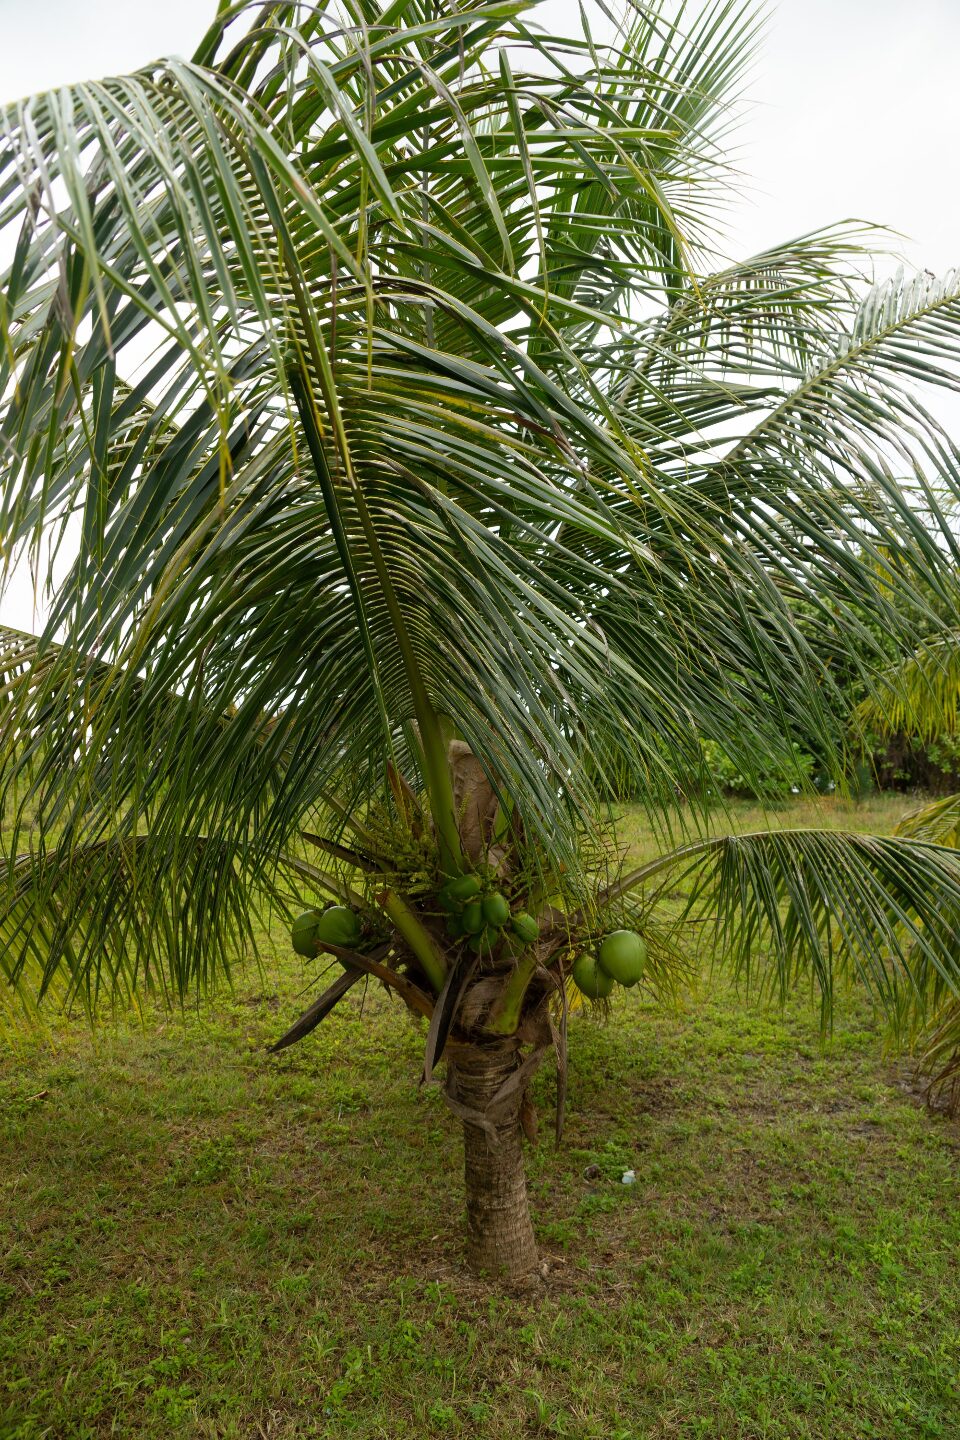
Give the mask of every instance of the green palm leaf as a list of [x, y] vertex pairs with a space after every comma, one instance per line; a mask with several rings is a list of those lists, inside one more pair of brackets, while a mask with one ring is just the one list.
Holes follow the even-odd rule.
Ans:
[[952, 794], [922, 806], [905, 815], [896, 828], [896, 834], [905, 838], [926, 841], [960, 850], [960, 795]]
[[878, 678], [873, 691], [858, 707], [857, 718], [861, 725], [886, 736], [906, 732], [927, 740], [942, 734], [956, 734], [960, 717], [960, 645], [956, 631], [929, 640], [897, 664], [886, 669]]
[[960, 857], [955, 850], [924, 840], [873, 836], [826, 830], [781, 830], [722, 836], [691, 843], [623, 876], [602, 898], [609, 902], [664, 875], [656, 888], [685, 893], [685, 920], [705, 927], [720, 961], [728, 963], [748, 982], [782, 999], [807, 976], [820, 992], [824, 1025], [828, 1025], [837, 984], [854, 978], [885, 1008], [898, 1034], [910, 1033], [917, 1021], [960, 993], [955, 936], [960, 913]]

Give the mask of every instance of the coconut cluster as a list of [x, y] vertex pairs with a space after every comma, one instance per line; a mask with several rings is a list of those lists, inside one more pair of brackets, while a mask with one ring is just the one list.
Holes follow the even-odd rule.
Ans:
[[294, 921], [291, 932], [292, 945], [297, 954], [311, 958], [322, 952], [330, 944], [347, 949], [355, 948], [361, 937], [361, 921], [356, 912], [346, 906], [335, 905], [322, 910], [312, 909], [303, 913]]
[[512, 913], [506, 897], [495, 889], [485, 888], [479, 876], [471, 873], [453, 878], [444, 885], [438, 895], [439, 905], [447, 916], [446, 927], [451, 939], [465, 941], [471, 949], [479, 953], [491, 951], [506, 933], [518, 948], [531, 944], [540, 932], [535, 919], [526, 912]]
[[575, 961], [572, 968], [573, 979], [581, 992], [591, 1000], [605, 999], [610, 995], [616, 982], [628, 988], [639, 982], [643, 974], [647, 957], [646, 944], [636, 931], [621, 929], [604, 936], [595, 954], [589, 951], [582, 952]]

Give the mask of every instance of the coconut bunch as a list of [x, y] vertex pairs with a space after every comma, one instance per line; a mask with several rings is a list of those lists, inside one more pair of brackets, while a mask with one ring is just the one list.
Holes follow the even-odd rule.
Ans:
[[308, 959], [326, 952], [329, 945], [344, 949], [354, 949], [361, 942], [363, 931], [362, 919], [354, 909], [341, 905], [333, 905], [322, 909], [312, 908], [298, 916], [291, 927], [291, 942], [296, 953]]
[[572, 969], [573, 980], [580, 992], [591, 1000], [601, 1000], [609, 997], [617, 983], [626, 988], [636, 985], [643, 977], [647, 956], [647, 948], [643, 937], [634, 930], [618, 929], [603, 937], [595, 953], [584, 949], [575, 959]]
[[454, 782], [463, 867], [457, 875], [446, 874], [425, 797], [391, 767], [392, 803], [349, 818], [350, 845], [308, 833], [307, 838], [324, 850], [328, 863], [324, 870], [305, 865], [303, 873], [328, 885], [335, 893], [334, 903], [308, 908], [295, 919], [290, 933], [294, 950], [304, 958], [335, 957], [344, 971], [275, 1048], [283, 1048], [317, 1024], [364, 974], [399, 992], [410, 1009], [431, 1020], [425, 1071], [430, 1072], [450, 1038], [466, 1043], [511, 1039], [536, 1045], [557, 1037], [557, 1022], [574, 996], [602, 1005], [618, 985], [631, 989], [647, 975], [648, 947], [643, 918], [627, 929], [632, 916], [604, 904], [603, 892], [585, 896], [572, 887], [559, 867], [530, 843], [500, 801], [478, 760], [462, 742], [454, 741], [446, 754]]
[[525, 909], [513, 913], [508, 901], [500, 890], [484, 883], [484, 878], [475, 871], [449, 881], [438, 891], [437, 902], [447, 915], [446, 928], [448, 936], [455, 940], [465, 940], [470, 949], [479, 954], [493, 952], [502, 940], [506, 940], [513, 955], [532, 943], [539, 937], [539, 924]]
[[[540, 923], [524, 909], [513, 913], [504, 895], [496, 889], [484, 891], [484, 881], [480, 874], [470, 873], [443, 884], [437, 895], [438, 904], [447, 915], [446, 932], [452, 940], [462, 942], [478, 955], [493, 954], [502, 941], [510, 961], [519, 961], [521, 953], [541, 937]], [[591, 1002], [609, 998], [616, 984], [629, 989], [642, 980], [648, 954], [645, 940], [637, 931], [619, 928], [600, 938], [594, 948], [583, 948], [575, 955], [570, 972], [578, 991]], [[343, 905], [331, 905], [325, 908], [310, 908], [298, 916], [291, 927], [291, 943], [296, 953], [307, 958], [354, 949], [364, 941], [365, 925], [359, 912]], [[366, 938], [373, 938], [372, 926], [366, 926]]]

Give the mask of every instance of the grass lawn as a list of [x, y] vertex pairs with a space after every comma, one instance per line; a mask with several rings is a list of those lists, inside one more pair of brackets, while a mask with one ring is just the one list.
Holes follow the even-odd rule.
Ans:
[[[903, 1065], [883, 1056], [878, 1024], [858, 997], [849, 996], [825, 1045], [809, 995], [773, 1014], [712, 985], [677, 1013], [659, 1013], [620, 992], [608, 1025], [585, 1013], [573, 1020], [566, 1142], [555, 1154], [548, 1124], [529, 1158], [532, 1197], [548, 1271], [544, 1281], [507, 1294], [468, 1278], [460, 1266], [460, 1135], [435, 1086], [417, 1090], [424, 1031], [380, 993], [347, 1002], [305, 1043], [273, 1059], [262, 1049], [303, 1006], [304, 970], [279, 932], [262, 974], [241, 971], [236, 993], [183, 1018], [155, 1014], [89, 1031], [81, 1021], [56, 1020], [45, 1033], [8, 1035], [0, 1064], [0, 1438], [80, 1437], [383, 1437], [566, 1437], [609, 1440], [952, 1437], [960, 1436], [960, 1127], [922, 1109]], [[906, 806], [897, 797], [853, 805], [800, 803], [779, 812], [779, 822], [889, 831]], [[549, 1122], [554, 1076], [541, 1072], [536, 1091]], [[763, 824], [760, 812], [742, 805], [733, 818], [746, 829]], [[643, 825], [631, 819], [635, 853], [652, 853]]]

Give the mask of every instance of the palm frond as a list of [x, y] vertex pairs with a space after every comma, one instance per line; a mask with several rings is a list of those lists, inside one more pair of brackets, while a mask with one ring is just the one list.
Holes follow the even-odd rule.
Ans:
[[806, 977], [820, 994], [824, 1026], [829, 1023], [837, 984], [853, 978], [883, 1007], [899, 1035], [913, 1033], [920, 1018], [935, 1012], [945, 999], [960, 995], [960, 963], [955, 938], [960, 912], [960, 855], [951, 849], [921, 840], [821, 830], [782, 830], [723, 836], [691, 843], [623, 876], [607, 893], [610, 900], [668, 874], [657, 886], [686, 894], [685, 919], [702, 927], [720, 963], [730, 964], [745, 981], [782, 999]]
[[920, 1036], [917, 1047], [920, 1074], [926, 1077], [926, 1091], [928, 1103], [955, 1117], [960, 1111], [960, 1002], [952, 998], [941, 1007], [928, 1027]]
[[[79, 1005], [92, 1014], [107, 1004], [128, 1003], [137, 991], [181, 1004], [231, 977], [231, 963], [256, 954], [254, 921], [259, 914], [242, 871], [244, 857], [217, 841], [190, 835], [175, 849], [161, 851], [149, 836], [130, 834], [124, 839], [112, 836], [64, 846], [37, 836], [31, 849], [10, 858], [0, 884], [0, 972], [10, 986], [37, 1000], [51, 994], [61, 1005]], [[260, 886], [260, 907], [284, 898]]]
[[[352, 34], [342, 54], [322, 24], [258, 35], [250, 59], [270, 42], [304, 60], [293, 101], [241, 93], [233, 59], [224, 73], [179, 62], [20, 105], [6, 115], [6, 222], [25, 221], [22, 252], [7, 278], [8, 343], [0, 433], [8, 468], [1, 515], [8, 553], [82, 514], [80, 558], [56, 596], [46, 633], [107, 666], [110, 684], [87, 677], [85, 735], [71, 782], [84, 801], [211, 819], [238, 843], [251, 824], [277, 845], [321, 791], [380, 765], [411, 711], [411, 674], [463, 734], [507, 793], [524, 796], [532, 826], [564, 839], [558, 800], [587, 807], [578, 756], [592, 733], [628, 731], [628, 748], [650, 793], [668, 795], [677, 777], [669, 749], [696, 754], [691, 718], [713, 731], [734, 718], [724, 674], [725, 584], [694, 605], [686, 576], [645, 555], [646, 526], [618, 513], [585, 474], [615, 475], [664, 506], [637, 453], [535, 361], [521, 331], [495, 328], [487, 300], [441, 281], [462, 273], [463, 235], [516, 218], [532, 230], [540, 182], [555, 173], [554, 199], [584, 174], [656, 199], [646, 113], [635, 101], [648, 58], [642, 46], [617, 53], [617, 124], [602, 64], [592, 88], [564, 68], [523, 80], [564, 119], [548, 131], [507, 109], [500, 84], [469, 69], [505, 13], [481, 7], [453, 25], [449, 56], [425, 75], [420, 29], [390, 25], [391, 46]], [[264, 763], [263, 716], [277, 722], [269, 751], [293, 750], [265, 823], [255, 771]], [[516, 266], [479, 256], [486, 292], [497, 289], [513, 315], [519, 300]], [[659, 615], [653, 660], [610, 643], [615, 627], [640, 624]], [[121, 720], [131, 746], [154, 758], [145, 776], [108, 774]], [[430, 275], [417, 255], [424, 187], [457, 222], [429, 218]], [[171, 790], [159, 754], [211, 757]], [[296, 416], [286, 386], [291, 345], [312, 392]], [[323, 434], [311, 474], [299, 425], [311, 400]], [[546, 287], [525, 303], [580, 315], [583, 301]], [[427, 184], [397, 186], [414, 144], [432, 171]], [[50, 663], [43, 702], [48, 711], [74, 677]], [[709, 69], [711, 94], [721, 80], [728, 10]], [[719, 659], [710, 677], [686, 658], [703, 643]], [[16, 724], [33, 732], [40, 702], [34, 686]], [[393, 83], [373, 98], [366, 76], [383, 64]], [[765, 646], [763, 684], [778, 661], [779, 638]], [[609, 635], [595, 621], [600, 590], [611, 613]], [[665, 704], [656, 682], [665, 674], [681, 687]], [[499, 163], [496, 191], [481, 181], [494, 152]], [[505, 211], [511, 168], [525, 188]], [[798, 710], [811, 704], [817, 687], [807, 676]], [[643, 586], [616, 578], [632, 560]], [[742, 666], [741, 695], [761, 686]], [[214, 716], [233, 711], [228, 741]], [[73, 704], [57, 737], [68, 747]], [[645, 233], [627, 204], [623, 226]], [[137, 364], [147, 338], [158, 348]], [[345, 582], [359, 603], [342, 605]]]
[[[271, 883], [292, 838], [332, 796], [346, 816], [402, 771], [427, 788], [443, 850], [450, 852], [441, 731], [464, 738], [553, 869], [565, 864], [572, 892], [592, 893], [580, 843], [610, 771], [624, 771], [651, 811], [672, 800], [699, 765], [704, 737], [722, 743], [748, 777], [784, 757], [799, 726], [842, 766], [844, 700], [828, 667], [795, 626], [797, 600], [813, 603], [856, 657], [870, 652], [857, 604], [902, 625], [871, 559], [883, 547], [903, 585], [943, 590], [955, 547], [927, 462], [950, 497], [960, 494], [960, 465], [909, 386], [956, 383], [957, 283], [900, 285], [852, 306], [859, 241], [851, 231], [807, 238], [734, 268], [708, 254], [727, 166], [722, 143], [758, 27], [752, 5], [713, 0], [681, 26], [665, 2], [635, 8], [611, 45], [537, 34], [518, 3], [477, 4], [440, 16], [409, 0], [388, 9], [223, 5], [192, 62], [172, 61], [8, 106], [0, 118], [0, 226], [14, 253], [0, 286], [0, 534], [6, 571], [25, 553], [49, 582], [50, 619], [32, 649], [13, 651], [3, 710], [0, 799], [33, 806], [56, 841], [53, 874], [91, 843], [120, 866], [130, 844], [155, 918], [177, 898], [163, 879], [170, 858], [221, 849], [235, 890]], [[44, 563], [48, 541], [77, 553], [65, 575]]]
[[[947, 993], [918, 1034], [915, 1044], [919, 1074], [925, 1078], [928, 1103], [935, 1105], [954, 1115], [960, 1111], [960, 1002], [953, 994]], [[949, 795], [909, 812], [897, 825], [895, 835], [960, 850], [960, 795]], [[960, 965], [960, 946], [956, 956]]]
[[[960, 486], [957, 450], [922, 402], [917, 387], [956, 388], [960, 377], [960, 278], [899, 277], [875, 289], [851, 312], [849, 295], [826, 299], [832, 282], [822, 258], [811, 258], [811, 302], [792, 305], [789, 287], [778, 319], [776, 290], [747, 291], [740, 310], [726, 303], [693, 324], [662, 327], [654, 348], [635, 342], [619, 356], [614, 404], [631, 436], [645, 437], [662, 465], [676, 476], [687, 506], [721, 534], [753, 549], [764, 565], [780, 572], [783, 585], [860, 633], [855, 606], [864, 603], [896, 634], [905, 631], [904, 598], [927, 618], [931, 635], [943, 628], [930, 597], [951, 605], [958, 546], [951, 518]], [[678, 377], [679, 401], [670, 408], [671, 388], [653, 386], [658, 371]], [[769, 316], [754, 320], [754, 297]]]
[[905, 815], [895, 828], [895, 834], [907, 839], [923, 841], [960, 850], [960, 795], [952, 794], [917, 808]]
[[857, 710], [857, 719], [861, 726], [885, 736], [906, 732], [922, 740], [934, 739], [939, 734], [956, 734], [960, 720], [960, 636], [953, 630], [927, 641], [899, 663], [884, 670], [875, 682], [872, 693], [861, 702]]

